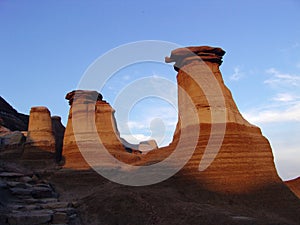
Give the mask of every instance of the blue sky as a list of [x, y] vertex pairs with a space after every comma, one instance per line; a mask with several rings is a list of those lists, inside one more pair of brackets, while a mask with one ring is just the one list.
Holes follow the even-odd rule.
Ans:
[[[222, 47], [226, 52], [221, 69], [226, 85], [229, 87], [240, 110], [249, 121], [261, 127], [264, 135], [268, 137], [272, 145], [277, 169], [283, 180], [300, 176], [300, 151], [299, 147], [300, 133], [300, 24], [300, 2], [296, 0], [232, 1], [117, 1], [57, 1], [26, 1], [0, 0], [0, 69], [1, 79], [0, 94], [20, 112], [29, 113], [31, 106], [42, 105], [47, 106], [54, 115], [61, 115], [65, 124], [69, 107], [64, 97], [66, 93], [76, 88], [82, 76], [90, 64], [97, 58], [111, 49], [130, 42], [145, 40], [162, 40], [176, 43], [183, 46], [196, 45], [208, 45]], [[149, 136], [149, 127], [154, 118], [160, 116], [162, 120], [169, 119], [165, 126], [167, 137], [171, 133], [176, 121], [172, 123], [171, 119], [176, 120], [176, 110], [167, 103], [160, 100], [148, 98], [144, 103], [137, 103], [130, 115], [130, 125], [137, 137]], [[133, 67], [116, 74], [115, 81], [111, 81], [102, 92], [105, 99], [112, 103], [115, 96], [114, 92], [133, 80], [145, 76], [164, 76], [175, 82], [175, 73], [170, 66], [159, 65], [141, 66]], [[162, 124], [159, 120], [153, 121]], [[165, 109], [159, 111], [155, 108]]]

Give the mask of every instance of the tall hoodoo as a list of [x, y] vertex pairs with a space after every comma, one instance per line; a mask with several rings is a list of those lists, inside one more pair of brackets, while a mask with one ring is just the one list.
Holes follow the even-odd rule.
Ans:
[[[222, 62], [222, 57], [226, 52], [220, 48], [204, 46], [199, 47], [194, 47], [180, 48], [172, 51], [171, 56], [166, 58], [166, 62], [175, 62], [174, 68], [178, 73], [177, 78], [178, 86], [188, 94], [192, 100], [197, 111], [199, 121], [190, 121], [189, 125], [200, 126], [200, 133], [197, 146], [193, 155], [181, 172], [186, 177], [196, 178], [199, 183], [209, 190], [221, 192], [236, 193], [255, 190], [272, 184], [282, 182], [278, 176], [274, 165], [272, 151], [269, 142], [262, 134], [259, 128], [251, 124], [242, 117], [232, 97], [231, 93], [224, 83], [219, 67]], [[183, 129], [188, 129], [188, 127], [182, 127], [178, 124], [173, 141], [176, 143]], [[201, 160], [204, 165], [206, 160], [208, 167], [203, 171], [199, 171], [199, 164]], [[221, 144], [211, 140], [212, 135], [222, 138]], [[186, 107], [179, 107], [179, 114], [183, 115], [187, 113]], [[179, 90], [178, 105], [184, 105]], [[183, 137], [185, 142], [189, 142], [188, 137]], [[209, 143], [211, 149], [206, 149]], [[215, 158], [213, 152], [217, 153]]]

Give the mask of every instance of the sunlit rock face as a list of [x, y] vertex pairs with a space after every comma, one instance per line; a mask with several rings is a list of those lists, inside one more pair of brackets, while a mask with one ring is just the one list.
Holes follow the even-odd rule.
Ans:
[[52, 128], [52, 123], [51, 119], [50, 112], [47, 108], [42, 106], [32, 107], [30, 111], [28, 130], [26, 141], [24, 148], [24, 153], [22, 157], [25, 159], [34, 161], [36, 160], [51, 159], [55, 160], [55, 139], [54, 134]]
[[38, 107], [32, 107], [30, 111], [29, 122], [27, 137], [26, 142], [34, 146], [52, 146], [55, 144], [55, 140], [54, 135], [52, 129], [52, 123], [51, 119], [50, 112], [46, 107], [40, 107], [42, 106]]
[[[70, 92], [66, 95], [66, 99], [69, 100], [70, 108], [69, 115], [64, 137], [63, 148], [63, 154], [65, 158], [65, 168], [78, 169], [88, 169], [92, 167], [102, 166], [104, 167], [115, 166], [107, 162], [106, 157], [112, 156], [121, 161], [129, 163], [133, 160], [137, 160], [136, 156], [127, 152], [120, 139], [114, 116], [114, 110], [107, 102], [102, 99], [102, 95], [95, 91], [88, 91], [79, 90]], [[110, 155], [98, 155], [104, 152], [109, 152]], [[88, 159], [89, 163], [85, 160]]]
[[180, 138], [180, 134], [189, 132], [190, 127], [196, 126], [200, 126], [199, 137], [194, 153], [181, 172], [184, 177], [189, 178], [196, 179], [201, 185], [207, 189], [219, 192], [234, 193], [247, 192], [277, 183], [281, 182], [276, 171], [272, 151], [268, 140], [262, 135], [261, 130], [244, 119], [240, 113], [232, 97], [230, 90], [225, 85], [219, 67], [222, 62], [222, 56], [226, 53], [220, 48], [216, 48], [205, 46], [200, 47], [192, 47], [177, 49], [171, 52], [171, 56], [166, 58], [166, 62], [175, 62], [174, 69], [178, 71], [177, 78], [179, 90], [178, 96], [179, 114], [179, 118], [189, 113], [187, 107], [179, 107], [185, 104], [183, 94], [188, 96], [192, 101], [197, 115], [198, 120], [190, 121], [184, 124], [179, 122], [174, 137], [173, 142], [169, 148], [174, 148], [179, 141], [187, 143], [186, 146], [189, 147], [189, 135]]

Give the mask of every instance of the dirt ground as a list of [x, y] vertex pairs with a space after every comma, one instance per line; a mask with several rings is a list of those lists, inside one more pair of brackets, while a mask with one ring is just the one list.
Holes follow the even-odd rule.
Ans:
[[208, 225], [212, 224], [241, 225], [253, 224], [258, 225], [274, 224], [281, 225], [300, 225], [300, 201], [284, 184], [271, 187], [245, 195], [228, 195], [213, 193], [201, 189], [198, 184], [188, 181], [181, 180], [179, 176], [173, 177], [161, 183], [149, 186], [139, 187], [133, 187], [116, 184], [109, 181], [92, 171], [81, 171], [61, 170], [53, 174], [47, 175], [47, 179], [52, 183], [56, 190], [60, 195], [62, 201], [72, 201], [77, 207], [83, 224], [99, 225], [106, 224], [112, 225], [147, 224], [203, 224]]

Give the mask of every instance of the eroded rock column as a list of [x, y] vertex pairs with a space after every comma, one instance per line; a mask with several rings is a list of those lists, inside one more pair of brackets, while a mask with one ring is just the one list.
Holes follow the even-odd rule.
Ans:
[[[251, 124], [242, 117], [235, 103], [229, 90], [225, 85], [219, 67], [222, 62], [222, 56], [226, 53], [220, 48], [216, 48], [205, 46], [200, 47], [194, 47], [182, 48], [174, 50], [169, 58], [166, 58], [166, 62], [175, 62], [174, 69], [178, 71], [177, 78], [178, 86], [187, 93], [192, 100], [197, 111], [199, 121], [189, 121], [187, 126], [178, 123], [173, 142], [176, 144], [180, 135], [184, 129], [190, 129], [189, 126], [200, 126], [200, 133], [197, 146], [192, 157], [180, 173], [185, 177], [195, 179], [205, 188], [213, 191], [231, 193], [238, 193], [247, 192], [265, 187], [281, 181], [276, 172], [272, 151], [269, 142], [262, 134], [259, 128]], [[185, 107], [180, 107], [186, 103], [182, 101], [180, 89], [179, 91], [179, 114], [184, 116], [189, 109]], [[201, 160], [206, 160], [209, 166], [203, 171], [199, 171], [199, 165]], [[214, 76], [214, 81], [200, 79], [202, 83], [198, 82], [197, 76], [209, 76]], [[212, 135], [222, 138], [221, 145], [216, 141], [218, 138], [209, 141]], [[182, 141], [188, 143], [190, 137], [187, 135]], [[218, 152], [215, 158], [213, 152]], [[175, 147], [172, 143], [169, 147]], [[210, 150], [206, 148], [210, 144]], [[215, 129], [218, 125], [220, 129]], [[214, 119], [211, 115], [215, 115]]]
[[41, 160], [44, 158], [54, 159], [55, 149], [55, 140], [52, 128], [52, 123], [51, 119], [50, 112], [46, 107], [40, 107], [32, 107], [30, 111], [28, 130], [25, 146], [23, 157], [24, 158], [32, 160], [36, 159], [37, 160]]
[[[70, 92], [66, 95], [66, 99], [69, 100], [70, 108], [67, 126], [65, 131], [63, 147], [63, 154], [65, 158], [65, 168], [80, 169], [89, 169], [90, 165], [88, 164], [80, 151], [80, 146], [84, 146], [87, 151], [88, 156], [95, 156], [92, 163], [97, 166], [115, 166], [113, 165], [106, 165], [106, 160], [102, 158], [97, 158], [97, 151], [101, 151], [104, 150], [109, 152], [112, 156], [121, 161], [130, 162], [132, 159], [132, 155], [128, 154], [120, 140], [119, 134], [114, 116], [114, 110], [107, 102], [102, 99], [102, 95], [95, 91], [88, 91], [79, 90]], [[105, 149], [99, 149], [99, 142], [101, 142]]]

